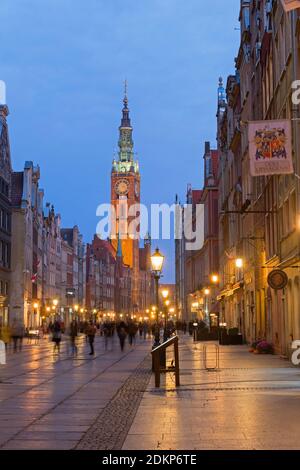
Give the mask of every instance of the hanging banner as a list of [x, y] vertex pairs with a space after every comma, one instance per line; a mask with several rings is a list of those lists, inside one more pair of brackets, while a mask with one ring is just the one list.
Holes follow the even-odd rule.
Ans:
[[287, 174], [294, 173], [292, 158], [292, 148], [291, 137], [292, 133], [290, 120], [275, 120], [273, 121], [259, 121], [249, 122], [248, 129], [249, 148], [250, 170], [251, 176], [255, 176]]
[[300, 8], [300, 0], [281, 0], [281, 2], [285, 11], [288, 12], [298, 8]]

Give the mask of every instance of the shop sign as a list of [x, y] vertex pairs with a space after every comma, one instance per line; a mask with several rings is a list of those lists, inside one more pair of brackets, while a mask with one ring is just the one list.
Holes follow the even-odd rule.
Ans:
[[288, 283], [288, 278], [287, 274], [284, 271], [277, 269], [271, 272], [268, 276], [268, 285], [274, 290], [280, 290], [285, 289]]

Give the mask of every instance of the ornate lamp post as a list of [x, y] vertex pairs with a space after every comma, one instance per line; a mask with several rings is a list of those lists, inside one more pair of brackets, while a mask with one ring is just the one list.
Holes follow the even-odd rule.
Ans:
[[165, 322], [164, 329], [164, 340], [165, 342], [168, 338], [167, 331], [168, 311], [168, 308], [170, 304], [170, 301], [168, 300], [169, 294], [169, 290], [167, 289], [163, 289], [161, 293], [164, 300], [165, 314], [165, 319], [164, 324]]
[[158, 247], [155, 252], [151, 257], [151, 262], [152, 270], [154, 277], [155, 281], [156, 293], [156, 298], [157, 316], [157, 320], [158, 322], [159, 301], [159, 281], [161, 277], [162, 270], [164, 261], [164, 256], [160, 253]]
[[151, 257], [151, 264], [153, 275], [154, 275], [156, 292], [156, 317], [157, 325], [155, 337], [155, 345], [159, 345], [160, 341], [159, 315], [159, 281], [161, 277], [162, 270], [164, 261], [164, 256], [160, 253], [158, 247], [155, 252]]
[[211, 291], [209, 288], [205, 288], [207, 289], [204, 289], [205, 303], [205, 321], [208, 327], [210, 327], [209, 312], [209, 298]]

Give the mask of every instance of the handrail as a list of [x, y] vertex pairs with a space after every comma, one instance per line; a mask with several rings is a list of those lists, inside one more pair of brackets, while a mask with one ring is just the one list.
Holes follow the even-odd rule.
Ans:
[[157, 351], [162, 350], [167, 348], [171, 345], [175, 343], [174, 342], [179, 340], [179, 337], [177, 336], [173, 336], [166, 341], [161, 344], [152, 350], [152, 354]]
[[[153, 349], [151, 353], [153, 358], [153, 368], [155, 375], [155, 387], [158, 388], [160, 387], [160, 376], [161, 372], [167, 372], [165, 373], [175, 372], [175, 380], [176, 386], [180, 386], [179, 363], [179, 352], [178, 348], [179, 338], [178, 336], [174, 336], [169, 339], [160, 345]], [[162, 369], [160, 363], [160, 353], [164, 351], [165, 352], [168, 347], [172, 346], [174, 344], [174, 366], [170, 367], [166, 369]]]

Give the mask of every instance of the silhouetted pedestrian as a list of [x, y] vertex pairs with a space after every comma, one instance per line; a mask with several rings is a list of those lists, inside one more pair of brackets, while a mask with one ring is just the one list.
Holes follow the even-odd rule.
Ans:
[[73, 319], [70, 325], [70, 339], [72, 355], [77, 355], [77, 351], [78, 351], [76, 343], [76, 339], [78, 335], [78, 328], [77, 321]]
[[121, 351], [125, 350], [124, 349], [125, 341], [127, 335], [125, 327], [125, 324], [123, 322], [119, 325], [118, 330], [118, 335], [120, 343]]
[[22, 350], [23, 336], [24, 338], [25, 329], [23, 323], [15, 319], [13, 322], [11, 329], [11, 336], [13, 340], [13, 351], [17, 353], [17, 350], [21, 351]]
[[53, 326], [52, 341], [54, 342], [54, 346], [53, 353], [57, 352], [60, 353], [60, 346], [62, 335], [61, 326], [59, 321], [55, 321], [54, 325]]
[[95, 351], [94, 350], [94, 344], [95, 336], [97, 331], [96, 327], [91, 320], [87, 328], [87, 335], [90, 347], [90, 351], [89, 355], [94, 355]]

